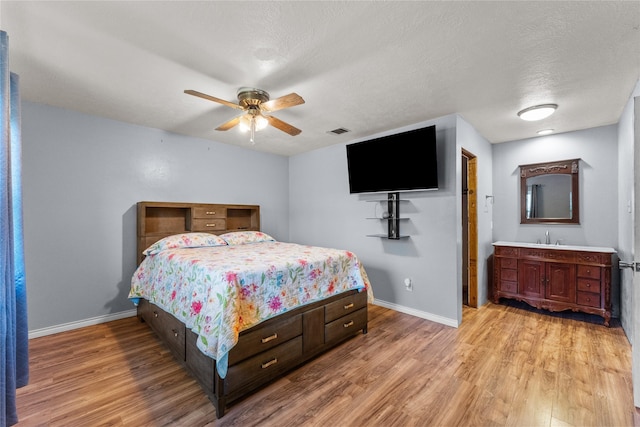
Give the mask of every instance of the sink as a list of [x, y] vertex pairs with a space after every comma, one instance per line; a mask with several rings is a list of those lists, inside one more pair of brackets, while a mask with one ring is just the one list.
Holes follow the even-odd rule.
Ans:
[[513, 247], [536, 248], [541, 248], [559, 250], [587, 251], [598, 252], [612, 253], [616, 253], [615, 249], [608, 247], [583, 246], [575, 245], [562, 245], [550, 244], [538, 243], [516, 242], [498, 241], [493, 243], [494, 246], [509, 246]]

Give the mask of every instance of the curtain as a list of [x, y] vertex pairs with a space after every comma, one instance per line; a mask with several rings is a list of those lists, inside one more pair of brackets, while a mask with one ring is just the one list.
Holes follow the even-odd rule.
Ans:
[[19, 80], [17, 75], [9, 72], [8, 59], [8, 37], [5, 31], [0, 31], [0, 427], [15, 425], [18, 421], [16, 406], [16, 389], [27, 384], [29, 375], [28, 358], [28, 335], [22, 213], [21, 150], [21, 139], [20, 104], [18, 88]]
[[531, 187], [531, 194], [530, 198], [531, 202], [530, 207], [530, 214], [529, 218], [537, 218], [539, 214], [539, 193], [541, 185], [537, 184], [533, 184]]

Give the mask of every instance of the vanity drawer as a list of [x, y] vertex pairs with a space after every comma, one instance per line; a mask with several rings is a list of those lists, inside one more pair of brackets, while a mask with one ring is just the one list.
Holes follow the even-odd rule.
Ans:
[[600, 281], [592, 279], [578, 278], [577, 281], [577, 290], [580, 291], [596, 293], [600, 293], [601, 287]]
[[601, 307], [601, 298], [600, 294], [596, 293], [586, 292], [577, 292], [577, 303], [580, 305], [592, 307]]
[[285, 320], [266, 325], [248, 333], [241, 335], [237, 345], [233, 347], [229, 354], [229, 365], [232, 365], [254, 355], [274, 347], [302, 334], [302, 315], [300, 314]]
[[192, 231], [201, 231], [205, 232], [210, 231], [221, 231], [226, 230], [226, 219], [222, 218], [207, 218], [203, 219], [192, 219]]
[[599, 281], [601, 276], [601, 267], [586, 265], [578, 265], [577, 274], [578, 277], [595, 279]]
[[227, 214], [226, 208], [221, 206], [203, 206], [199, 207], [192, 207], [192, 218], [226, 218]]
[[228, 373], [225, 380], [226, 389], [226, 393], [231, 394], [240, 388], [251, 383], [252, 387], [265, 383], [295, 366], [302, 360], [302, 336], [297, 337], [278, 346], [272, 348], [228, 368]]
[[576, 253], [578, 263], [586, 264], [601, 264], [605, 266], [611, 266], [611, 253], [579, 252]]
[[366, 292], [359, 292], [340, 299], [329, 304], [325, 308], [325, 323], [328, 323], [339, 318], [355, 311], [361, 308], [366, 307], [367, 303], [367, 296]]
[[516, 282], [518, 278], [518, 274], [517, 270], [513, 269], [514, 270], [506, 269], [502, 269], [500, 272], [500, 277], [502, 281], [512, 281]]
[[517, 269], [517, 259], [515, 258], [500, 258], [500, 268], [503, 269], [510, 269], [514, 270]]
[[494, 247], [494, 251], [496, 256], [509, 256], [516, 257], [516, 259], [519, 255], [519, 251], [518, 248], [514, 247], [495, 246], [497, 247]]
[[365, 307], [333, 321], [325, 325], [325, 343], [328, 343], [340, 340], [350, 336], [363, 329], [367, 326], [367, 311]]
[[532, 260], [547, 261], [563, 262], [568, 263], [575, 263], [576, 256], [574, 251], [549, 249], [527, 248], [522, 248], [520, 252], [520, 257]]
[[516, 294], [518, 286], [517, 285], [517, 281], [507, 281], [501, 280], [499, 284], [500, 284], [500, 291], [503, 292], [514, 294]]

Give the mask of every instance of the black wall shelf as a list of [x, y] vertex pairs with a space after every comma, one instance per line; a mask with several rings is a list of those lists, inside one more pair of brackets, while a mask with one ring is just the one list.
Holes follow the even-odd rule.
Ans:
[[408, 201], [406, 200], [400, 200], [400, 192], [393, 192], [387, 194], [387, 199], [377, 200], [367, 200], [375, 203], [387, 202], [387, 211], [389, 216], [386, 218], [374, 218], [388, 221], [387, 222], [387, 234], [379, 234], [367, 235], [367, 237], [374, 237], [385, 238], [393, 240], [397, 240], [410, 237], [409, 236], [400, 234], [400, 221], [408, 219], [409, 218], [401, 218], [399, 206], [401, 201]]

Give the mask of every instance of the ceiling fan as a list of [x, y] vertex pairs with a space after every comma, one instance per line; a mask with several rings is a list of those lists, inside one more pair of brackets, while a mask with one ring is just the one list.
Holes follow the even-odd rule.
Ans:
[[291, 93], [275, 99], [270, 100], [269, 95], [266, 91], [259, 89], [248, 87], [240, 87], [237, 92], [238, 104], [214, 97], [194, 90], [184, 90], [185, 93], [222, 104], [235, 109], [242, 110], [242, 114], [218, 126], [215, 130], [225, 131], [230, 129], [239, 124], [242, 130], [250, 130], [251, 134], [250, 141], [254, 144], [254, 136], [256, 131], [263, 129], [269, 124], [274, 127], [292, 136], [300, 134], [301, 130], [273, 116], [264, 114], [299, 105], [305, 103], [304, 99], [295, 93]]

